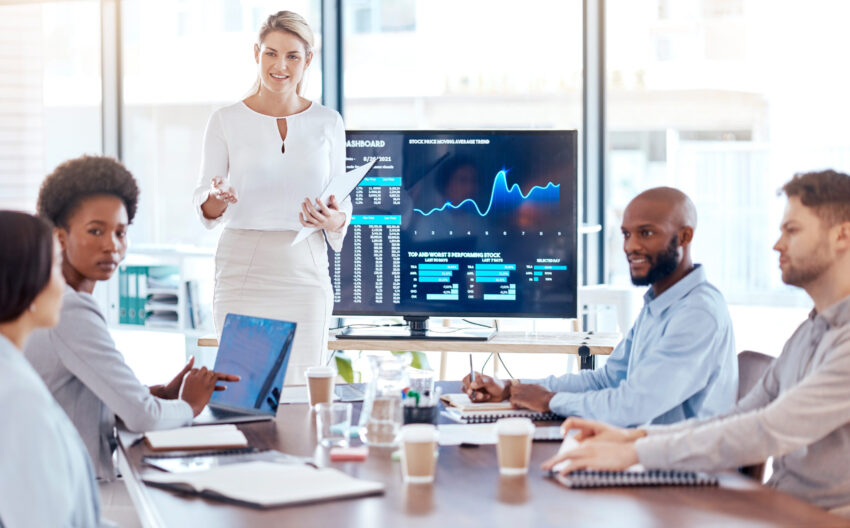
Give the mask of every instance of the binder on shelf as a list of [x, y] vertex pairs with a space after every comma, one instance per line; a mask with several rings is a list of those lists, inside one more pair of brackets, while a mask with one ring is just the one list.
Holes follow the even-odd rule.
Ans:
[[119, 324], [128, 324], [129, 319], [128, 300], [128, 275], [127, 266], [121, 266], [119, 269], [118, 283], [119, 291]]
[[188, 303], [192, 297], [197, 299], [196, 290], [192, 291], [190, 284], [181, 282], [179, 265], [124, 265], [119, 268], [118, 287], [118, 324], [180, 329], [182, 320], [186, 319], [186, 328], [191, 327], [193, 320], [198, 321], [200, 313], [196, 302], [187, 308], [194, 309], [195, 313], [179, 314], [180, 296], [184, 296]]
[[137, 306], [137, 324], [141, 325], [145, 324], [146, 311], [145, 306], [147, 296], [148, 284], [147, 282], [149, 266], [140, 266], [136, 268], [137, 286], [136, 304]]
[[137, 274], [135, 266], [129, 266], [126, 268], [127, 272], [127, 280], [128, 284], [127, 293], [127, 301], [128, 311], [127, 324], [137, 324]]
[[198, 292], [198, 282], [195, 280], [189, 280], [185, 282], [185, 299], [186, 327], [196, 329], [201, 327], [201, 322], [199, 301]]

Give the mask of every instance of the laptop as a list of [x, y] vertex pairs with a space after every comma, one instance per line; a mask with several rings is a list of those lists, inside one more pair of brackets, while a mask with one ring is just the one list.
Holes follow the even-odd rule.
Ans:
[[218, 372], [236, 374], [242, 378], [239, 382], [226, 383], [227, 390], [214, 392], [205, 410], [193, 420], [193, 425], [202, 425], [270, 420], [274, 418], [277, 411], [297, 323], [230, 313], [226, 315], [214, 368]]

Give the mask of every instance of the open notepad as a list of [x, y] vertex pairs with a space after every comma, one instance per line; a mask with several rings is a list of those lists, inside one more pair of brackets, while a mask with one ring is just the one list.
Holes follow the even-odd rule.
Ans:
[[221, 466], [209, 470], [186, 473], [147, 474], [142, 477], [145, 482], [153, 486], [198, 494], [212, 498], [262, 508], [266, 508], [377, 494], [383, 493], [384, 487], [382, 483], [357, 479], [335, 469], [329, 468], [317, 469], [311, 466], [295, 464], [281, 464], [263, 461]]
[[168, 430], [145, 432], [145, 441], [153, 451], [208, 449], [224, 449], [244, 447], [248, 445], [247, 440], [243, 433], [233, 424], [188, 427]]
[[506, 417], [526, 417], [534, 421], [548, 421], [563, 420], [562, 416], [549, 412], [544, 413], [523, 409], [514, 409], [509, 401], [478, 403], [472, 402], [466, 394], [446, 394], [440, 398], [447, 406], [446, 414], [449, 418], [459, 423], [490, 423]]

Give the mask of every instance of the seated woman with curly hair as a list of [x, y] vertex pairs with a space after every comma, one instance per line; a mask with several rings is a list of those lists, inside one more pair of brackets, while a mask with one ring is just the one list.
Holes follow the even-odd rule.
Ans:
[[91, 294], [96, 283], [110, 278], [124, 257], [127, 247], [127, 230], [136, 213], [139, 191], [134, 178], [126, 168], [116, 160], [105, 157], [84, 156], [61, 163], [43, 182], [38, 199], [38, 214], [53, 223], [62, 251], [62, 272], [67, 283], [59, 323], [55, 328], [34, 332], [25, 349], [26, 356], [78, 430], [94, 463], [98, 478], [110, 481], [116, 477], [112, 459], [115, 442], [114, 434], [115, 416], [120, 417], [129, 430], [137, 432], [188, 425], [204, 408], [216, 387], [217, 380], [238, 381], [237, 377], [194, 368], [192, 358], [169, 384], [146, 387], [139, 381], [116, 348], [108, 330], [107, 323]]

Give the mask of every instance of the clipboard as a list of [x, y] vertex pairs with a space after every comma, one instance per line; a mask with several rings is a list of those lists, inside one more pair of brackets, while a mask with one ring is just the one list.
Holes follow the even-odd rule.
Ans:
[[[377, 158], [370, 162], [349, 171], [342, 175], [331, 180], [318, 198], [325, 203], [331, 195], [336, 196], [339, 203], [352, 192], [360, 183], [366, 175], [374, 166], [378, 160]], [[320, 229], [309, 227], [302, 227], [291, 244], [292, 247]]]

